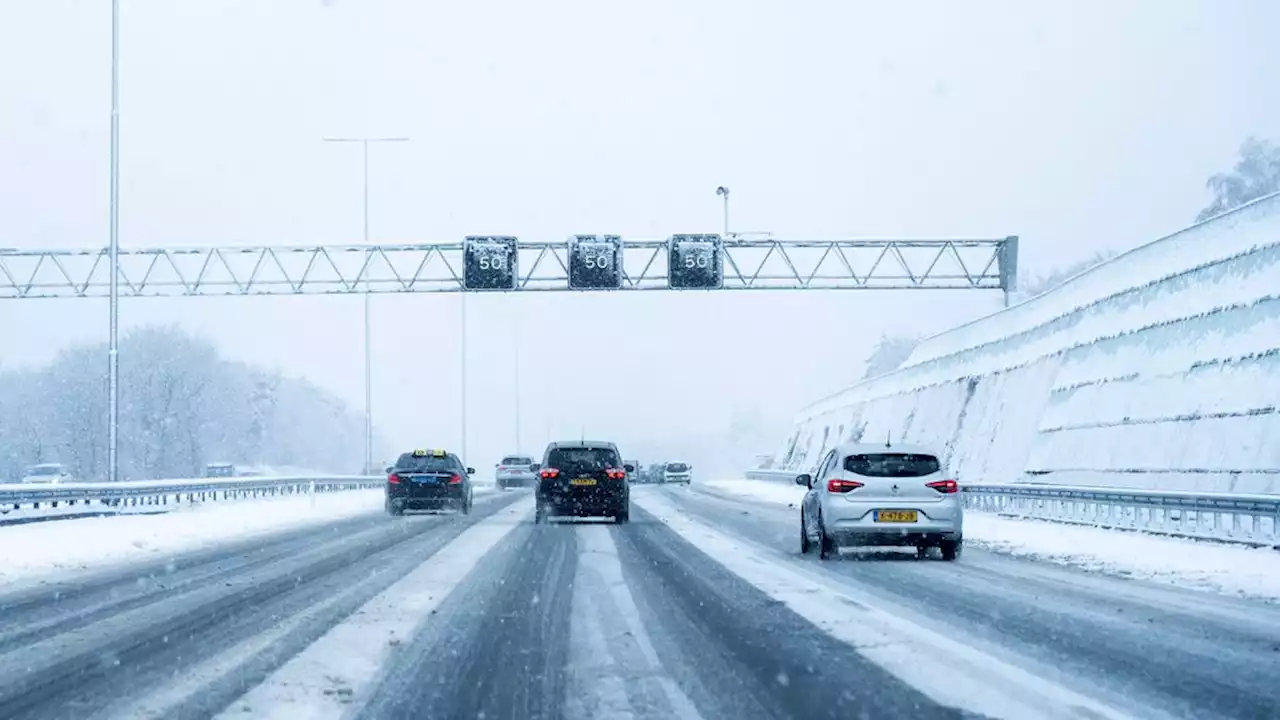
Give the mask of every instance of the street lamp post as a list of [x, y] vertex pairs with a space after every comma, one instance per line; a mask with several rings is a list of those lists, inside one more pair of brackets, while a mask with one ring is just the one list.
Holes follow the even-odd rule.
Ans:
[[[364, 317], [364, 378], [365, 410], [365, 474], [372, 474], [374, 470], [372, 452], [372, 397], [371, 335], [370, 312], [370, 288], [368, 274], [370, 257], [367, 249], [363, 273], [365, 277], [365, 287], [363, 313]], [[362, 197], [363, 219], [363, 239], [366, 247], [370, 242], [369, 225], [369, 173], [368, 152], [370, 143], [409, 142], [409, 137], [333, 137], [323, 138], [324, 142], [341, 143], [360, 143], [362, 150]]]
[[716, 190], [716, 194], [723, 197], [723, 236], [727, 239], [729, 235], [729, 199], [730, 191], [727, 186], [719, 186]]
[[118, 350], [119, 300], [119, 247], [118, 242], [119, 208], [119, 0], [112, 0], [111, 7], [110, 136], [109, 145], [109, 343], [108, 392], [108, 482], [116, 482], [119, 478], [118, 434], [119, 426], [119, 373]]

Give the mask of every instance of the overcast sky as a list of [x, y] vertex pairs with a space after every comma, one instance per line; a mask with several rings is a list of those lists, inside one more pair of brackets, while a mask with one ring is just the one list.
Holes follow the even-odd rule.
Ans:
[[[1280, 138], [1280, 101], [1272, 74], [1280, 5], [1266, 0], [923, 2], [665, 0], [637, 3], [578, 0], [427, 2], [380, 0], [122, 0], [122, 246], [345, 243], [361, 237], [359, 149], [323, 143], [324, 135], [406, 135], [411, 143], [373, 148], [371, 160], [371, 234], [376, 241], [443, 241], [491, 231], [548, 240], [583, 231], [648, 237], [720, 228], [719, 184], [731, 186], [733, 229], [771, 231], [778, 237], [1021, 236], [1023, 273], [1038, 273], [1106, 249], [1126, 249], [1186, 225], [1208, 200], [1204, 178], [1229, 166], [1244, 135]], [[753, 413], [784, 426], [798, 407], [859, 377], [866, 352], [886, 328], [930, 334], [998, 308], [998, 293], [870, 292], [489, 296], [468, 299], [469, 448], [477, 466], [514, 446], [515, 346], [520, 342], [521, 446], [537, 452], [548, 435], [586, 433], [642, 447], [721, 432], [736, 415]], [[0, 247], [86, 247], [106, 244], [110, 41], [108, 0], [0, 1]], [[140, 300], [123, 304], [123, 326], [172, 321], [213, 340], [229, 355], [309, 378], [363, 407], [360, 299], [350, 297]], [[380, 432], [395, 446], [458, 444], [460, 299], [458, 295], [374, 298], [375, 416]], [[106, 339], [105, 302], [0, 301], [0, 364], [39, 363], [70, 344]]]

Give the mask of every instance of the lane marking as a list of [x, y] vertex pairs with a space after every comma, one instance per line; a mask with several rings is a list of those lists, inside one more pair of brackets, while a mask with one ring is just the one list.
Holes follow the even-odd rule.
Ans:
[[663, 666], [642, 623], [638, 609], [624, 577], [611, 526], [597, 524], [577, 526], [579, 555], [574, 581], [570, 630], [569, 679], [565, 710], [567, 720], [588, 720], [596, 718], [637, 718], [702, 720], [695, 706]]
[[651, 494], [637, 494], [632, 500], [721, 565], [831, 635], [851, 645], [861, 655], [943, 705], [998, 718], [1087, 718], [1128, 719], [1130, 715], [891, 613], [882, 599], [839, 583], [818, 569], [799, 568], [800, 562], [780, 561], [777, 551], [743, 538], [730, 537], [679, 509], [669, 499]]
[[448, 544], [275, 671], [265, 681], [229, 705], [217, 718], [227, 720], [248, 717], [279, 718], [283, 720], [338, 719], [366, 701], [380, 670], [396, 647], [409, 643], [441, 603], [490, 550], [514, 530], [533, 511], [533, 499], [524, 498], [469, 527]]

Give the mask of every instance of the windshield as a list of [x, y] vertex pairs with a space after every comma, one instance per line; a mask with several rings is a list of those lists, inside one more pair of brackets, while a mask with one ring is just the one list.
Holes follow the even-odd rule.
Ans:
[[959, 720], [1280, 720], [1280, 0], [483, 0], [0, 0], [0, 720]]
[[63, 466], [55, 464], [44, 464], [26, 467], [25, 474], [31, 476], [57, 475], [63, 472]]
[[457, 470], [457, 462], [449, 456], [417, 456], [407, 453], [401, 455], [395, 466], [396, 471], [409, 473], [420, 472], [453, 472]]
[[920, 477], [940, 472], [940, 463], [934, 455], [903, 453], [854, 454], [845, 458], [844, 467], [847, 471], [860, 475], [871, 477]]
[[552, 450], [549, 455], [547, 466], [559, 469], [562, 473], [569, 475], [577, 473], [591, 473], [600, 471], [610, 468], [621, 468], [621, 463], [616, 452], [606, 448], [558, 448]]

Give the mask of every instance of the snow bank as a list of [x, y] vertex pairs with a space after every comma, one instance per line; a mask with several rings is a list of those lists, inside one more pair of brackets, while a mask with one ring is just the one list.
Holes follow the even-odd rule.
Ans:
[[23, 581], [39, 581], [55, 575], [60, 579], [71, 573], [95, 571], [116, 564], [144, 562], [225, 542], [308, 525], [321, 524], [349, 517], [383, 511], [383, 491], [379, 489], [316, 494], [315, 498], [295, 496], [194, 505], [162, 514], [101, 517], [0, 527], [0, 586]]
[[1280, 195], [1274, 195], [1118, 257], [1020, 305], [924, 341], [902, 370], [848, 388], [805, 409], [774, 467], [808, 469], [837, 440], [887, 437], [944, 448], [952, 471], [969, 482], [1014, 482], [1033, 474], [1038, 482], [1144, 488], [1280, 494], [1280, 447], [1267, 440], [1280, 435], [1280, 237]]
[[1004, 518], [985, 513], [967, 511], [965, 518], [966, 543], [1004, 553], [1078, 567], [1092, 571], [1153, 580], [1184, 587], [1215, 591], [1222, 593], [1280, 601], [1280, 553], [1268, 548], [1254, 548], [1151, 535], [1134, 532], [1118, 532], [1089, 527], [1030, 520]]

